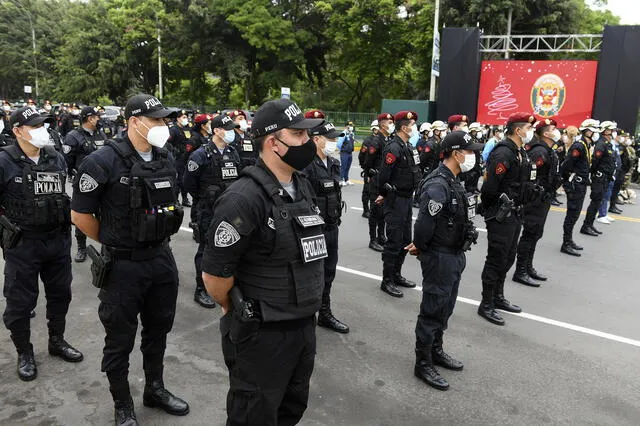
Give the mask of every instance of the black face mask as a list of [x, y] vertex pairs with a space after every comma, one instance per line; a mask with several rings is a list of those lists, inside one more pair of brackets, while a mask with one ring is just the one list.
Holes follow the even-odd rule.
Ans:
[[276, 153], [281, 159], [284, 162], [296, 170], [300, 171], [307, 167], [314, 159], [316, 152], [316, 144], [310, 139], [304, 144], [297, 146], [291, 146], [276, 137], [277, 140], [289, 148], [285, 156], [281, 156], [276, 151]]

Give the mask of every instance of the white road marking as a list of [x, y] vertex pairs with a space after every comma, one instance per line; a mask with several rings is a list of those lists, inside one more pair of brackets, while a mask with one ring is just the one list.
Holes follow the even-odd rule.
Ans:
[[[363, 208], [355, 207], [349, 207], [352, 209], [357, 211], [361, 211], [365, 210]], [[475, 228], [480, 232], [487, 232], [487, 230], [483, 228]], [[414, 222], [417, 218], [412, 216], [412, 220], [414, 220]]]
[[[640, 341], [600, 331], [560, 321], [555, 320], [533, 314], [525, 313], [519, 313], [519, 314], [500, 311], [501, 314], [508, 314], [520, 317], [534, 321], [574, 331], [581, 333], [598, 337], [608, 340], [633, 346], [640, 347]], [[352, 274], [375, 280], [381, 281], [383, 277], [372, 274], [341, 266], [337, 266], [337, 269], [343, 272]], [[462, 297], [456, 297], [459, 302], [476, 306], [480, 305], [479, 301]], [[422, 291], [422, 287], [417, 287], [412, 290]]]
[[192, 228], [184, 227], [180, 227], [180, 230], [191, 233], [193, 233], [193, 229]]

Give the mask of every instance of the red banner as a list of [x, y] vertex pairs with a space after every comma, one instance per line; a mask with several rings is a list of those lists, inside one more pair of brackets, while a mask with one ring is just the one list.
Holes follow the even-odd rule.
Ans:
[[483, 61], [478, 101], [478, 114], [477, 121], [485, 124], [504, 125], [509, 115], [515, 112], [533, 112], [537, 119], [554, 118], [562, 128], [572, 125], [578, 126], [584, 119], [591, 117], [597, 69], [597, 61]]

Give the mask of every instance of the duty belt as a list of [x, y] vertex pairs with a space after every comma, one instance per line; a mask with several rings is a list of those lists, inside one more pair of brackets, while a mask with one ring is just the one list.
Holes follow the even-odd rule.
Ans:
[[65, 232], [69, 232], [70, 228], [65, 226], [63, 227], [59, 227], [49, 231], [38, 231], [22, 230], [20, 234], [22, 238], [27, 239], [35, 240], [50, 239], [65, 233]]
[[462, 248], [456, 248], [443, 246], [439, 246], [429, 245], [428, 248], [429, 251], [433, 251], [441, 253], [454, 254], [459, 254], [463, 252]]
[[105, 246], [105, 248], [110, 255], [112, 259], [128, 260], [137, 261], [149, 260], [161, 254], [165, 249], [169, 248], [169, 242], [165, 241], [157, 245], [141, 248], [120, 248]]

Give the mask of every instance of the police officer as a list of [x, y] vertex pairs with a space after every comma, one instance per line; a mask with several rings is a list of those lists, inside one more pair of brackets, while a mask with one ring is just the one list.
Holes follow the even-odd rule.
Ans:
[[202, 127], [206, 132], [213, 131], [213, 135], [210, 143], [206, 143], [191, 154], [185, 174], [184, 186], [194, 200], [198, 200], [195, 208], [197, 215], [196, 241], [199, 245], [194, 259], [196, 274], [196, 287], [194, 299], [197, 303], [206, 308], [214, 308], [215, 304], [210, 295], [206, 292], [202, 278], [202, 257], [204, 253], [207, 232], [213, 216], [215, 202], [225, 189], [238, 178], [241, 167], [241, 161], [236, 149], [229, 145], [235, 138], [234, 129], [238, 126], [230, 117], [218, 115]]
[[[191, 136], [187, 144], [192, 153], [209, 143], [212, 136], [211, 122], [212, 116], [208, 114], [197, 114], [194, 118], [194, 124], [191, 132]], [[197, 223], [198, 210], [197, 208], [198, 198], [198, 193], [191, 192], [192, 201], [191, 205], [189, 226], [194, 230], [193, 239], [199, 243], [200, 239], [200, 229]], [[183, 178], [183, 186], [186, 181], [186, 177], [188, 170], [188, 162]], [[199, 293], [206, 296], [206, 291], [203, 290]], [[186, 191], [190, 192], [188, 188], [185, 187]], [[206, 228], [202, 232], [206, 232]]]
[[439, 365], [452, 370], [462, 370], [464, 365], [443, 351], [443, 334], [455, 306], [461, 275], [466, 265], [465, 251], [470, 249], [470, 245], [477, 242], [478, 233], [471, 220], [475, 216], [476, 200], [474, 194], [467, 194], [458, 177], [461, 171], [470, 170], [475, 164], [475, 153], [483, 147], [462, 131], [453, 131], [446, 136], [442, 142], [443, 161], [438, 168], [423, 180], [420, 190], [421, 197], [419, 214], [414, 227], [414, 241], [406, 248], [410, 254], [419, 256], [423, 278], [423, 295], [415, 331], [416, 335], [416, 361], [414, 374], [429, 385], [442, 391], [449, 388], [448, 382], [439, 374], [434, 365]]
[[371, 207], [371, 201], [369, 179], [370, 178], [365, 171], [365, 163], [369, 147], [371, 146], [372, 140], [376, 137], [379, 132], [379, 127], [377, 119], [372, 121], [370, 128], [371, 134], [366, 137], [363, 141], [361, 147], [358, 157], [359, 164], [362, 170], [361, 175], [363, 178], [363, 185], [361, 201], [362, 201], [363, 209], [362, 217], [369, 218]]
[[242, 162], [242, 167], [255, 165], [257, 158], [257, 153], [254, 149], [249, 131], [249, 126], [246, 115], [243, 110], [235, 110], [228, 114], [238, 126], [235, 130], [235, 139], [231, 145], [234, 147], [239, 154]]
[[422, 149], [419, 153], [420, 167], [424, 176], [428, 175], [437, 168], [440, 161], [440, 143], [447, 133], [447, 125], [438, 119], [431, 124], [431, 129], [428, 135], [432, 135], [421, 145]]
[[66, 138], [66, 135], [74, 129], [78, 129], [81, 125], [80, 116], [81, 110], [79, 106], [74, 103], [68, 109], [60, 118], [59, 126], [58, 126], [60, 133], [63, 138]]
[[169, 127], [170, 132], [169, 141], [170, 148], [175, 158], [175, 164], [178, 174], [178, 183], [179, 193], [182, 197], [182, 206], [187, 207], [192, 207], [183, 184], [183, 178], [187, 162], [190, 154], [193, 150], [193, 146], [189, 143], [192, 131], [187, 114], [186, 110], [179, 110], [174, 124]]
[[9, 105], [3, 105], [0, 111], [0, 148], [15, 143], [15, 138], [11, 129], [10, 116], [11, 113]]
[[102, 106], [98, 106], [97, 108], [100, 115], [100, 118], [97, 124], [97, 129], [102, 131], [108, 139], [114, 139], [117, 135], [117, 127], [116, 122], [110, 119], [105, 117], [106, 109]]
[[321, 306], [323, 286], [323, 260], [328, 254], [319, 211], [313, 200], [314, 192], [308, 180], [295, 170], [304, 170], [314, 159], [317, 148], [306, 132], [322, 123], [321, 119], [306, 119], [297, 105], [286, 98], [265, 103], [255, 114], [252, 126], [254, 146], [261, 152], [256, 166], [245, 168], [241, 177], [224, 192], [216, 204], [203, 260], [203, 276], [207, 289], [225, 313], [221, 320], [222, 349], [230, 378], [230, 388], [227, 398], [227, 425], [293, 425], [299, 422], [307, 406], [310, 379], [314, 363], [316, 344], [314, 315]]
[[[476, 158], [475, 166], [469, 171], [461, 174], [460, 178], [464, 183], [466, 192], [479, 193], [478, 186], [479, 180], [483, 173], [482, 168], [482, 160], [481, 151], [479, 152], [475, 152]], [[484, 148], [484, 131], [480, 123], [475, 122], [468, 125], [469, 133], [476, 143], [480, 143]]]
[[525, 113], [514, 113], [507, 119], [506, 139], [498, 143], [491, 152], [487, 166], [486, 179], [481, 189], [481, 197], [487, 230], [488, 246], [486, 259], [482, 274], [482, 300], [477, 313], [489, 322], [499, 325], [504, 325], [505, 321], [495, 309], [500, 309], [510, 312], [520, 313], [522, 308], [509, 302], [504, 296], [504, 282], [507, 273], [515, 261], [519, 235], [521, 228], [520, 212], [529, 195], [528, 185], [537, 176], [529, 161], [523, 146], [532, 140], [534, 132], [532, 126], [535, 120], [532, 114]]
[[613, 149], [608, 140], [600, 137], [600, 133], [596, 132], [591, 137], [593, 144], [593, 153], [590, 170], [591, 176], [591, 190], [590, 194], [591, 202], [587, 209], [586, 214], [580, 233], [591, 236], [597, 236], [603, 233], [593, 226], [596, 215], [602, 203], [603, 198], [609, 184], [612, 180], [615, 170], [615, 160], [613, 154]]
[[621, 214], [622, 210], [617, 207], [618, 200], [618, 196], [625, 183], [626, 177], [632, 168], [633, 162], [630, 152], [629, 146], [627, 145], [628, 141], [628, 135], [626, 135], [622, 132], [624, 134], [618, 135], [620, 156], [620, 166], [617, 172], [616, 178], [610, 199], [609, 213]]
[[574, 227], [580, 215], [586, 194], [587, 188], [590, 182], [589, 177], [591, 162], [590, 146], [592, 143], [593, 138], [598, 139], [600, 128], [598, 120], [588, 119], [583, 121], [579, 129], [581, 133], [581, 137], [572, 144], [568, 150], [565, 160], [561, 165], [560, 172], [563, 179], [563, 187], [565, 191], [567, 199], [567, 211], [563, 225], [563, 242], [561, 248], [561, 252], [577, 257], [582, 256], [580, 252], [583, 248], [574, 242], [572, 236]]
[[[44, 127], [45, 127], [49, 135], [50, 143], [54, 148], [57, 152], [63, 153], [63, 144], [62, 139], [58, 131], [55, 127], [55, 119], [52, 113], [43, 108], [38, 110], [38, 113], [49, 118], [50, 120], [44, 123]], [[48, 110], [51, 111], [51, 109]]]
[[545, 119], [536, 123], [534, 127], [536, 134], [531, 142], [525, 146], [529, 159], [536, 167], [536, 184], [543, 188], [543, 193], [536, 202], [525, 205], [523, 215], [522, 234], [518, 244], [516, 269], [513, 277], [513, 281], [533, 287], [540, 287], [539, 281], [546, 281], [547, 277], [537, 271], [533, 266], [533, 259], [537, 243], [542, 237], [549, 210], [556, 191], [561, 185], [558, 160], [554, 145], [561, 137], [560, 131], [556, 128], [557, 124], [554, 119]]
[[38, 297], [38, 277], [43, 281], [47, 301], [46, 316], [48, 320], [49, 340], [48, 349], [50, 354], [69, 362], [81, 362], [84, 356], [64, 340], [66, 317], [71, 299], [70, 218], [70, 201], [65, 192], [66, 166], [63, 156], [50, 146], [49, 136], [43, 124], [52, 118], [39, 114], [29, 107], [22, 107], [12, 113], [10, 121], [16, 140], [16, 144], [3, 148], [0, 152], [0, 210], [3, 214], [0, 218], [1, 243], [5, 260], [4, 281], [4, 294], [7, 301], [3, 319], [18, 353], [17, 372], [20, 379], [26, 381], [36, 379], [37, 368], [32, 345], [30, 341], [30, 314], [35, 307]]
[[182, 222], [183, 210], [177, 203], [176, 188], [176, 172], [172, 158], [164, 147], [169, 137], [169, 130], [162, 119], [172, 113], [157, 98], [143, 93], [131, 98], [126, 105], [127, 133], [124, 138], [108, 141], [105, 148], [90, 154], [80, 166], [74, 185], [72, 204], [72, 221], [83, 233], [102, 244], [102, 255], [99, 262], [94, 258], [94, 285], [100, 287], [98, 314], [106, 332], [101, 371], [106, 372], [115, 406], [115, 424], [120, 425], [137, 425], [128, 379], [129, 355], [134, 346], [139, 314], [142, 325], [141, 348], [146, 382], [143, 397], [144, 406], [160, 408], [172, 415], [186, 415], [189, 411], [188, 404], [165, 389], [163, 379], [163, 361], [166, 345], [166, 338], [173, 325], [178, 287], [178, 270], [168, 242], [170, 236], [178, 231]]
[[414, 111], [402, 111], [395, 114], [394, 118], [395, 126], [395, 135], [385, 148], [383, 154], [383, 162], [379, 177], [379, 195], [375, 202], [383, 206], [387, 240], [382, 254], [383, 268], [383, 279], [381, 283], [381, 290], [394, 297], [403, 297], [403, 293], [398, 287], [414, 288], [416, 284], [408, 280], [401, 275], [401, 270], [407, 252], [403, 249], [411, 242], [412, 208], [413, 191], [418, 187], [420, 178], [419, 161], [417, 152], [408, 142], [413, 133], [418, 131], [416, 124], [418, 117]]
[[312, 163], [305, 168], [303, 172], [309, 180], [315, 191], [317, 204], [320, 210], [320, 214], [324, 221], [324, 233], [328, 256], [324, 261], [324, 287], [322, 295], [322, 303], [318, 315], [318, 325], [327, 329], [341, 333], [349, 333], [349, 327], [334, 317], [331, 308], [331, 299], [330, 294], [333, 281], [335, 277], [338, 258], [339, 225], [340, 225], [343, 205], [340, 183], [340, 162], [330, 156], [335, 150], [337, 146], [337, 138], [341, 135], [330, 122], [325, 121], [320, 125], [309, 130], [309, 135], [316, 146], [316, 155]]
[[370, 215], [368, 219], [370, 241], [368, 247], [377, 252], [382, 252], [386, 243], [384, 213], [381, 205], [375, 203], [379, 193], [379, 173], [382, 168], [383, 158], [383, 153], [386, 146], [390, 141], [395, 130], [393, 115], [386, 113], [380, 113], [377, 118], [379, 127], [379, 131], [376, 137], [372, 138], [369, 143], [367, 154], [364, 161], [364, 172], [368, 177], [368, 182], [370, 198]]
[[[98, 130], [97, 125], [100, 119], [100, 115], [99, 111], [96, 107], [86, 106], [81, 111], [79, 115], [82, 127], [71, 130], [65, 137], [62, 149], [66, 160], [70, 176], [75, 176], [77, 170], [80, 166], [83, 160], [91, 153], [103, 147], [106, 140], [106, 135], [100, 130]], [[84, 262], [86, 259], [86, 236], [76, 227], [75, 234], [77, 245], [77, 252], [74, 258], [75, 262]]]

